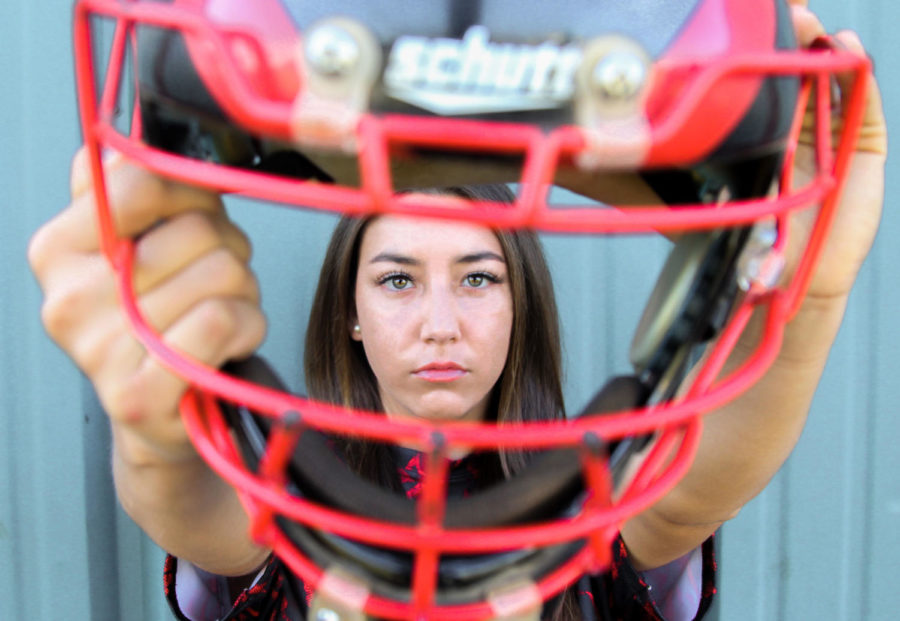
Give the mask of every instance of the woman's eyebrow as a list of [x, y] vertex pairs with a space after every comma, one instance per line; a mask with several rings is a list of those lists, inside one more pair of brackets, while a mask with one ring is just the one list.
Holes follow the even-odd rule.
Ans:
[[[404, 265], [417, 266], [421, 264], [419, 260], [409, 256], [390, 252], [381, 252], [373, 257], [369, 262], [371, 264], [382, 262], [390, 262]], [[494, 260], [505, 264], [505, 260], [503, 256], [493, 251], [484, 251], [460, 255], [454, 262], [464, 264], [475, 263], [484, 260]]]
[[456, 259], [456, 263], [473, 263], [485, 260], [494, 260], [502, 263], [506, 263], [505, 259], [503, 256], [491, 251], [484, 251], [463, 255]]
[[414, 266], [421, 264], [418, 260], [408, 256], [389, 252], [382, 252], [373, 257], [369, 262], [371, 264], [382, 262], [389, 262]]

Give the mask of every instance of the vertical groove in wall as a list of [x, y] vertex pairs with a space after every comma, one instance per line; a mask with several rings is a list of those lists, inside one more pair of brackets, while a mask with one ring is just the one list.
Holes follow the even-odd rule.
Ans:
[[[617, 309], [615, 308], [613, 295], [606, 295], [603, 300], [604, 306], [603, 315], [604, 319], [602, 331], [598, 328], [597, 333], [602, 333], [604, 337], [603, 341], [606, 345], [603, 357], [604, 363], [602, 368], [610, 372], [616, 368], [617, 364], [614, 347], [611, 345], [617, 341], [616, 322]], [[594, 267], [607, 267], [616, 266], [615, 256], [611, 244], [607, 243], [596, 249], [594, 255], [597, 259]], [[610, 276], [615, 277], [616, 273], [612, 270], [608, 270]]]
[[790, 556], [793, 549], [789, 542], [785, 540], [790, 527], [791, 486], [791, 477], [784, 476], [780, 478], [778, 487], [777, 524], [777, 529], [764, 535], [773, 545], [766, 553], [777, 557], [776, 565], [772, 568], [775, 570], [775, 579], [769, 584], [775, 588], [774, 604], [776, 621], [788, 621], [788, 577], [791, 560]]
[[118, 551], [118, 540], [115, 520], [116, 500], [111, 480], [110, 451], [110, 435], [108, 421], [97, 400], [93, 388], [87, 380], [82, 380], [82, 410], [84, 414], [84, 444], [91, 449], [85, 452], [84, 471], [86, 495], [86, 534], [88, 542], [88, 586], [90, 593], [91, 621], [117, 621], [120, 607], [120, 583], [117, 565]]
[[[900, 262], [896, 239], [900, 222], [890, 199], [885, 202], [886, 209], [872, 258], [873, 266], [872, 291], [869, 310], [873, 328], [870, 353], [872, 375], [868, 385], [882, 388], [868, 392], [867, 438], [865, 493], [865, 519], [862, 525], [862, 554], [860, 565], [862, 591], [860, 598], [860, 619], [886, 618], [895, 614], [895, 604], [884, 600], [885, 587], [891, 591], [896, 585], [897, 567], [897, 528], [900, 518], [895, 512], [891, 520], [891, 504], [899, 501], [896, 480], [896, 443], [884, 438], [896, 438], [900, 425], [896, 420], [898, 345], [900, 341], [895, 310], [900, 299], [897, 288], [897, 266]], [[863, 39], [873, 56], [876, 75], [879, 79], [889, 126], [896, 141], [898, 127], [896, 122], [900, 89], [895, 70], [900, 57], [896, 42], [896, 26], [900, 13], [893, 0], [871, 0], [858, 8], [860, 28], [864, 28]], [[896, 198], [900, 185], [897, 174], [896, 148], [888, 157], [887, 194]], [[893, 532], [887, 534], [887, 551], [883, 539], [885, 526]], [[879, 485], [886, 482], [890, 484], [879, 490]], [[894, 337], [885, 343], [885, 335]], [[885, 559], [894, 566], [885, 566]]]
[[870, 441], [869, 426], [875, 412], [871, 409], [872, 391], [865, 388], [866, 383], [874, 376], [870, 343], [873, 331], [871, 311], [872, 277], [871, 262], [860, 275], [860, 287], [852, 299], [853, 312], [847, 326], [850, 357], [857, 362], [849, 368], [850, 376], [841, 405], [842, 417], [841, 423], [844, 439], [843, 468], [841, 484], [843, 503], [841, 509], [840, 536], [836, 544], [841, 548], [840, 563], [835, 572], [839, 577], [837, 584], [840, 596], [835, 612], [842, 618], [855, 618], [863, 586], [859, 570], [859, 561], [864, 553], [861, 544], [864, 538], [864, 525], [867, 519], [865, 483], [869, 477], [870, 454], [866, 449]]
[[[897, 405], [885, 399], [883, 390], [868, 390], [866, 402], [866, 426], [865, 477], [861, 484], [865, 511], [861, 529], [860, 580], [861, 590], [858, 601], [859, 619], [870, 619], [872, 599], [880, 596], [880, 591], [872, 590], [873, 550], [875, 543], [875, 514], [879, 507], [879, 498], [875, 492], [876, 478], [876, 454], [875, 445], [879, 413], [892, 410]], [[885, 241], [886, 231], [880, 232], [881, 242], [877, 238], [870, 261], [872, 265], [871, 292], [869, 314], [872, 330], [869, 342], [869, 364], [871, 375], [868, 379], [867, 386], [883, 386], [885, 382], [895, 382], [896, 378], [882, 372], [882, 365], [888, 361], [883, 360], [881, 354], [886, 348], [877, 346], [883, 334], [883, 328], [896, 323], [894, 318], [883, 312], [883, 304], [888, 298], [888, 290], [884, 281], [885, 274], [895, 274], [896, 265], [891, 263], [883, 248], [894, 246]], [[865, 8], [858, 7], [858, 23], [863, 27], [871, 50], [879, 50], [886, 54], [888, 49], [887, 42], [881, 35], [886, 23], [893, 33], [896, 23], [896, 17], [900, 16], [895, 3], [882, 0], [872, 0], [872, 4]], [[884, 80], [885, 71], [878, 75], [878, 61], [876, 57], [875, 64], [876, 76]], [[888, 187], [897, 180], [889, 174]], [[883, 226], [891, 222], [886, 217]]]
[[[864, 509], [860, 526], [860, 551], [858, 559], [859, 583], [859, 590], [857, 600], [859, 619], [869, 619], [869, 600], [867, 588], [871, 581], [873, 533], [873, 514], [878, 509], [873, 492], [874, 482], [876, 452], [872, 448], [875, 438], [875, 427], [879, 412], [883, 411], [880, 390], [861, 390], [864, 410], [858, 414], [864, 419], [863, 471], [860, 483], [860, 500]], [[889, 267], [880, 260], [880, 252], [873, 256], [874, 262], [870, 287], [868, 318], [870, 330], [866, 337], [867, 343], [875, 343], [879, 339], [878, 330], [881, 325], [881, 305], [877, 302], [881, 299], [882, 283], [882, 275]], [[880, 386], [883, 378], [880, 368], [878, 351], [877, 347], [868, 347], [868, 371], [867, 386]]]
[[[25, 543], [22, 530], [25, 526], [22, 516], [26, 490], [19, 476], [19, 462], [23, 453], [16, 448], [24, 443], [28, 421], [26, 416], [16, 416], [17, 412], [26, 411], [20, 372], [34, 352], [26, 347], [27, 336], [21, 329], [13, 331], [14, 320], [19, 314], [19, 296], [0, 294], [0, 323], [4, 337], [0, 353], [0, 415], [5, 431], [0, 438], [0, 504], [0, 557], [11, 560], [2, 564], [15, 570], [0, 571], [0, 619], [17, 619], [23, 616], [21, 592], [25, 589], [24, 570], [19, 560], [23, 558]], [[15, 121], [25, 107], [24, 98], [16, 87], [23, 79], [24, 63], [22, 55], [23, 25], [23, 6], [18, 2], [4, 8], [4, 18], [0, 23], [0, 36], [4, 49], [4, 62], [0, 64], [0, 80], [7, 85], [9, 95], [0, 102], [0, 124], [3, 128], [4, 149], [0, 149], [0, 185], [7, 200], [14, 205], [22, 202], [23, 192], [20, 170], [20, 160], [16, 155], [16, 148], [24, 139], [24, 125]], [[0, 229], [0, 283], [4, 291], [13, 291], [14, 274], [9, 273], [16, 236], [21, 235], [23, 215], [8, 204], [0, 217], [4, 225]]]
[[[755, 507], [759, 514], [755, 521], [757, 528], [752, 531], [756, 534], [755, 541], [740, 542], [754, 549], [757, 562], [752, 572], [747, 566], [741, 567], [741, 572], [733, 571], [726, 573], [725, 568], [734, 567], [743, 557], [737, 554], [732, 555], [733, 561], [725, 555], [720, 563], [720, 582], [724, 582], [730, 573], [743, 576], [745, 581], [752, 576], [752, 582], [758, 591], [765, 591], [766, 579], [771, 573], [771, 561], [768, 542], [765, 536], [767, 531], [765, 519], [769, 506], [768, 497], [759, 499]], [[766, 600], [762, 598], [755, 598], [752, 605], [753, 614], [747, 613], [747, 618], [757, 621], [766, 621]], [[735, 600], [739, 603], [726, 611], [726, 618], [733, 616], [734, 612], [740, 610], [742, 602]]]

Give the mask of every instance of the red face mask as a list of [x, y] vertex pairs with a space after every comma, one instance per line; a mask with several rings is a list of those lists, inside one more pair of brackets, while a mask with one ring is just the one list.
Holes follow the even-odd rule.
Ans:
[[[427, 12], [397, 15], [366, 2], [327, 3], [328, 10], [289, 0], [187, 0], [155, 1], [79, 0], [74, 11], [77, 80], [84, 139], [90, 152], [103, 249], [118, 275], [124, 307], [142, 344], [191, 386], [182, 403], [183, 418], [200, 454], [242, 495], [258, 542], [273, 549], [305, 584], [355, 609], [384, 618], [464, 619], [494, 616], [550, 598], [584, 573], [608, 567], [611, 543], [623, 521], [653, 504], [687, 471], [699, 441], [701, 415], [730, 401], [758, 380], [777, 353], [783, 328], [801, 302], [833, 214], [860, 119], [868, 61], [823, 43], [817, 50], [796, 50], [786, 7], [770, 0], [698, 0], [688, 8], [650, 0], [597, 10], [589, 1], [551, 12], [552, 2], [516, 2], [514, 14], [487, 0], [456, 12], [430, 4]], [[493, 423], [404, 421], [315, 401], [286, 391], [258, 359], [225, 372], [204, 367], [168, 348], [142, 317], [131, 285], [132, 241], [115, 236], [100, 162], [103, 149], [114, 149], [158, 174], [218, 191], [357, 216], [393, 214], [469, 221], [500, 229], [599, 234], [665, 233], [677, 240], [638, 327], [631, 353], [634, 376], [612, 380], [577, 419], [506, 426]], [[416, 501], [375, 486], [356, 475], [334, 451], [334, 436], [421, 449], [423, 466]], [[511, 479], [461, 498], [447, 498], [449, 464], [458, 453], [500, 450], [537, 453], [529, 465]], [[413, 179], [418, 186], [491, 181], [518, 183], [513, 203], [400, 193]], [[790, 280], [780, 279], [791, 213], [812, 208], [819, 214]], [[737, 370], [718, 376], [753, 312], [762, 307], [767, 317], [758, 348]], [[816, 162], [813, 178], [796, 183], [791, 173], [800, 132], [811, 129]], [[597, 206], [550, 205], [547, 193], [554, 182], [596, 192]], [[841, 107], [841, 135], [832, 137], [832, 81], [837, 73], [853, 74], [856, 83]], [[618, 181], [637, 179], [660, 198], [648, 203], [617, 193]], [[113, 26], [105, 76], [95, 63], [99, 28]], [[626, 475], [629, 459], [652, 438], [655, 444], [636, 472]], [[134, 103], [128, 123], [116, 119], [120, 102]], [[699, 350], [706, 351], [687, 382], [682, 381]], [[814, 109], [812, 129], [801, 127], [807, 109]]]

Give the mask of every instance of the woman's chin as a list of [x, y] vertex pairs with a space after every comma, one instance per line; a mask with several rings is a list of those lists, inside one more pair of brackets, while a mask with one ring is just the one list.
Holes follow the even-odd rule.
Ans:
[[417, 420], [437, 423], [461, 421], [466, 420], [478, 420], [478, 418], [473, 416], [467, 416], [468, 412], [459, 410], [453, 410], [442, 409], [438, 410], [420, 410], [416, 412], [394, 413], [387, 413], [388, 418], [394, 420]]
[[382, 401], [384, 410], [389, 418], [397, 420], [409, 419], [438, 423], [461, 422], [461, 421], [476, 422], [483, 420], [488, 402], [488, 394], [478, 399], [475, 395], [461, 394], [469, 391], [438, 389], [422, 393], [405, 395], [406, 398], [397, 399], [395, 395], [382, 395]]
[[478, 405], [462, 404], [457, 400], [443, 399], [434, 399], [415, 408], [411, 408], [405, 412], [397, 414], [388, 414], [389, 418], [396, 419], [413, 419], [438, 423], [449, 422], [467, 421], [476, 422], [482, 419], [484, 409]]

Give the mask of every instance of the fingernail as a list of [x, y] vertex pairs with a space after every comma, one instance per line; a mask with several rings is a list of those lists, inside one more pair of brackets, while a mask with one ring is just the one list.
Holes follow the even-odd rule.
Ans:
[[838, 33], [834, 37], [841, 45], [845, 49], [853, 49], [856, 51], [862, 51], [864, 48], [863, 44], [859, 36], [855, 31], [849, 30], [843, 30]]

